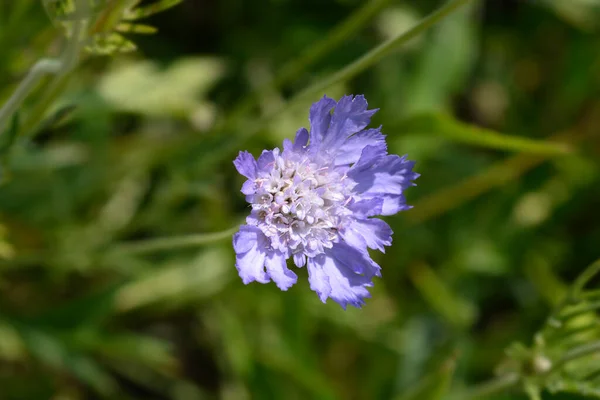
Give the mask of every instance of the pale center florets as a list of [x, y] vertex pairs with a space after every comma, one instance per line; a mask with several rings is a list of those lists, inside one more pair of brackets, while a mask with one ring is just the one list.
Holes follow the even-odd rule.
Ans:
[[338, 231], [344, 218], [349, 212], [346, 207], [350, 198], [350, 185], [346, 176], [335, 170], [332, 165], [319, 164], [303, 157], [285, 157], [277, 155], [270, 170], [262, 173], [255, 181], [256, 189], [252, 203], [253, 213], [258, 220], [258, 226], [271, 241], [271, 245], [274, 249], [289, 251], [295, 255], [303, 255], [312, 257], [323, 252], [325, 248], [330, 248], [338, 239]]

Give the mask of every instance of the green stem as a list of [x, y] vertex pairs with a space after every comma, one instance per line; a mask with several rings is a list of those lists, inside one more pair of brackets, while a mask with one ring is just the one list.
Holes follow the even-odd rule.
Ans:
[[490, 395], [496, 394], [506, 390], [515, 386], [519, 383], [520, 379], [519, 375], [515, 373], [507, 374], [483, 383], [465, 391], [454, 397], [457, 400], [465, 400], [488, 399]]
[[[80, 11], [80, 16], [75, 24], [72, 38], [62, 56], [58, 59], [42, 59], [35, 64], [4, 105], [0, 110], [0, 135], [2, 135], [4, 127], [13, 114], [15, 113], [29, 95], [46, 75], [55, 75], [55, 79], [50, 86], [50, 90], [55, 89], [57, 85], [57, 81], [62, 81], [66, 75], [74, 69], [77, 64], [79, 56], [81, 43], [80, 37], [85, 27], [85, 22], [83, 18], [86, 14], [87, 6], [87, 1], [79, 0], [77, 4]], [[36, 127], [29, 121], [31, 117], [24, 125], [29, 129]], [[49, 103], [45, 103], [44, 112]]]
[[415, 26], [403, 33], [383, 43], [350, 64], [338, 71], [310, 86], [296, 95], [287, 105], [291, 105], [306, 98], [309, 98], [319, 94], [324, 90], [338, 83], [349, 80], [390, 54], [412, 39], [424, 32], [440, 21], [472, 0], [451, 0], [445, 5], [434, 12], [422, 20]]
[[276, 86], [281, 86], [296, 77], [322, 57], [326, 55], [339, 45], [356, 31], [360, 29], [369, 21], [379, 13], [392, 0], [371, 0], [358, 9], [347, 19], [342, 23], [334, 28], [329, 34], [326, 39], [312, 46], [297, 59], [290, 62], [284, 66], [276, 77], [273, 84]]
[[11, 117], [18, 109], [22, 104], [26, 98], [35, 88], [44, 76], [50, 74], [56, 74], [61, 70], [63, 65], [61, 61], [53, 59], [43, 59], [39, 61], [32, 67], [27, 75], [21, 82], [11, 96], [0, 110], [0, 136], [3, 132], [3, 129]]
[[576, 308], [572, 310], [556, 316], [558, 319], [566, 321], [580, 315], [584, 314], [600, 309], [600, 301], [595, 301]]
[[598, 289], [594, 289], [596, 290], [589, 290], [585, 292], [580, 295], [581, 298], [587, 300], [600, 300], [600, 290]]
[[561, 358], [553, 365], [552, 371], [555, 371], [561, 368], [567, 363], [574, 360], [591, 355], [596, 354], [600, 354], [600, 341], [595, 341], [571, 349], [565, 352]]
[[239, 229], [239, 224], [234, 227], [220, 232], [185, 235], [144, 240], [134, 242], [124, 243], [116, 246], [111, 252], [118, 253], [126, 253], [130, 255], [138, 255], [168, 250], [201, 246], [206, 244], [228, 239]]
[[575, 297], [580, 293], [590, 280], [600, 272], [600, 258], [586, 268], [576, 280], [573, 286], [573, 290], [572, 292]]
[[[583, 289], [587, 284], [600, 270], [600, 259], [590, 265], [578, 276], [567, 294], [557, 307], [553, 313], [548, 319], [548, 323], [551, 327], [556, 324], [561, 325], [561, 320], [567, 319], [590, 311], [590, 309], [578, 309], [562, 315], [560, 313], [569, 305], [577, 302], [581, 297], [586, 298], [585, 293], [581, 293]], [[600, 303], [599, 301], [587, 303], [589, 304], [596, 305]], [[590, 294], [597, 294], [594, 292], [590, 292]], [[596, 310], [597, 307], [591, 308]]]
[[[391, 0], [372, 0], [367, 2], [361, 7], [354, 12], [348, 18], [338, 25], [322, 40], [313, 45], [305, 51], [296, 59], [289, 62], [284, 65], [274, 79], [266, 85], [276, 88], [279, 88], [300, 75], [311, 66], [342, 43], [355, 32], [360, 29], [390, 3]], [[236, 106], [223, 123], [224, 127], [231, 126], [233, 121], [236, 121], [244, 115], [248, 113], [257, 102], [257, 96], [254, 94], [248, 96]], [[262, 92], [262, 88], [256, 91], [257, 94]]]
[[[472, 0], [451, 0], [447, 4], [423, 19], [416, 25], [404, 33], [399, 35], [376, 47], [349, 65], [310, 86], [296, 95], [287, 103], [282, 105], [255, 123], [241, 126], [239, 130], [236, 126], [227, 127], [233, 131], [241, 132], [236, 136], [228, 138], [219, 144], [223, 147], [213, 153], [213, 156], [207, 154], [202, 161], [203, 165], [212, 165], [216, 160], [216, 154], [237, 150], [243, 142], [256, 134], [275, 117], [306, 98], [311, 97], [329, 87], [338, 83], [352, 78], [379, 61], [409, 41], [433, 26], [447, 16]], [[233, 122], [238, 121], [233, 118]]]
[[586, 332], [592, 330], [597, 330], [600, 328], [600, 324], [597, 320], [595, 322], [581, 326], [576, 327], [564, 330], [552, 330], [547, 334], [545, 339], [548, 344], [555, 343], [568, 338], [571, 336]]
[[49, 107], [53, 104], [56, 99], [63, 91], [70, 77], [69, 73], [63, 73], [57, 76], [50, 83], [40, 99], [33, 107], [30, 111], [25, 120], [19, 129], [19, 135], [34, 136], [36, 132], [35, 130], [43, 120]]

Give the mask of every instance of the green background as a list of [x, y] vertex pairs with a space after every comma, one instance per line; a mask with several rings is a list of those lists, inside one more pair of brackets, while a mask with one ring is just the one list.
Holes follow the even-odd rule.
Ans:
[[[160, 28], [154, 36], [125, 35], [138, 45], [138, 52], [84, 58], [35, 135], [19, 138], [3, 162], [3, 184], [0, 188], [0, 399], [436, 399], [492, 377], [510, 344], [518, 340], [528, 346], [576, 276], [600, 254], [600, 20], [595, 0], [476, 0], [351, 79], [285, 106], [293, 95], [348, 64], [382, 42], [404, 31], [443, 3], [439, 1], [371, 1], [375, 10], [353, 13], [368, 2], [353, 0], [188, 0], [143, 22]], [[385, 219], [395, 231], [393, 246], [384, 254], [373, 254], [384, 270], [364, 308], [343, 310], [331, 300], [324, 305], [309, 288], [305, 269], [297, 270], [299, 282], [286, 293], [271, 285], [243, 285], [236, 272], [230, 237], [202, 244], [148, 251], [127, 247], [127, 241], [225, 231], [240, 223], [248, 211], [232, 161], [239, 150], [260, 151], [278, 146], [308, 122], [308, 107], [324, 93], [337, 99], [344, 94], [365, 94], [372, 108], [380, 108], [371, 125], [383, 125], [391, 153], [408, 154], [421, 178], [406, 194], [413, 209]], [[59, 54], [63, 37], [36, 0], [0, 0], [0, 99], [7, 99], [29, 67], [41, 57]], [[375, 15], [338, 33], [339, 44], [314, 54], [316, 43], [331, 40], [330, 31], [351, 15]], [[44, 89], [42, 84], [18, 113], [25, 119]], [[544, 399], [578, 399], [587, 397], [545, 394]], [[525, 399], [516, 391], [493, 399]], [[563, 145], [545, 142], [556, 135]], [[288, 64], [299, 57], [311, 63]], [[510, 140], [491, 131], [514, 136]]]

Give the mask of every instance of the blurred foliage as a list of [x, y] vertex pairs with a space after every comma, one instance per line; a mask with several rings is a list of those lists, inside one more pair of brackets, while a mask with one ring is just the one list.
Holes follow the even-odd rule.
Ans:
[[330, 76], [382, 43], [397, 37], [442, 5], [443, 1], [355, 0], [91, 1], [81, 16], [72, 1], [0, 0], [0, 105], [8, 98], [33, 64], [42, 57], [57, 55], [80, 18], [88, 22], [81, 36], [90, 52], [64, 80], [42, 80], [0, 136], [2, 152], [0, 198], [0, 399], [396, 399], [464, 399], [490, 386], [468, 388], [497, 374], [510, 390], [482, 398], [501, 400], [534, 398], [572, 400], [599, 397], [598, 307], [597, 278], [575, 296], [569, 295], [572, 281], [600, 255], [600, 25], [600, 3], [595, 0], [474, 0], [358, 75], [326, 89], [329, 96], [364, 92], [388, 138], [390, 151], [417, 160], [418, 186], [406, 193], [414, 209], [386, 219], [395, 231], [393, 247], [376, 258], [384, 269], [364, 309], [343, 311], [336, 303], [322, 304], [309, 287], [302, 269], [298, 285], [283, 293], [273, 285], [243, 285], [236, 273], [229, 231], [248, 213], [232, 161], [238, 150], [259, 151], [277, 146], [307, 122], [308, 106], [319, 97], [289, 101], [306, 87]]

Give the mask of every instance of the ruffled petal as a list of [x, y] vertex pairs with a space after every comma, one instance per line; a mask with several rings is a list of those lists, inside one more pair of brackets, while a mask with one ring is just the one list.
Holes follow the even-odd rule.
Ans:
[[311, 289], [318, 293], [321, 301], [325, 302], [327, 298], [331, 298], [339, 304], [345, 309], [349, 305], [359, 308], [365, 304], [364, 299], [371, 296], [367, 288], [373, 285], [370, 277], [358, 274], [347, 264], [348, 260], [343, 254], [345, 250], [340, 248], [335, 245], [332, 249], [313, 258], [309, 258], [307, 264]]
[[262, 171], [269, 170], [275, 162], [275, 158], [279, 151], [279, 149], [275, 148], [275, 149], [271, 151], [265, 150], [262, 152], [257, 161], [257, 166], [259, 171]]
[[256, 190], [256, 185], [255, 181], [251, 180], [247, 180], [242, 186], [241, 193], [245, 194], [246, 196], [250, 196], [255, 194]]
[[255, 159], [250, 153], [246, 151], [242, 151], [234, 161], [234, 165], [240, 174], [244, 176], [249, 179], [255, 179], [257, 172], [257, 164]]
[[306, 256], [302, 253], [295, 253], [293, 256], [293, 260], [296, 266], [301, 267], [303, 267], [306, 263]]
[[352, 135], [364, 129], [370, 122], [371, 117], [379, 110], [367, 110], [368, 103], [363, 95], [356, 96], [345, 96], [340, 99], [336, 106], [331, 119], [331, 125], [328, 130], [326, 135], [323, 140], [323, 147], [329, 149], [337, 149]]
[[253, 226], [246, 225], [242, 225], [237, 233], [233, 237], [233, 245], [236, 256], [236, 267], [240, 276], [245, 284], [255, 281], [262, 283], [267, 283], [270, 281], [269, 276], [265, 270], [265, 263], [267, 255], [267, 248], [268, 244], [267, 239], [259, 229]]
[[325, 261], [326, 257], [322, 254], [314, 258], [308, 258], [307, 263], [307, 268], [308, 272], [310, 289], [316, 292], [324, 304], [331, 293], [331, 287], [329, 283], [329, 278], [322, 265]]
[[358, 161], [364, 148], [368, 146], [374, 146], [377, 152], [385, 153], [387, 150], [387, 146], [385, 140], [385, 136], [380, 132], [380, 128], [375, 129], [367, 129], [349, 137], [340, 147], [335, 156], [335, 166], [347, 165], [355, 163]]
[[367, 199], [364, 199], [357, 201], [356, 200], [352, 201], [348, 204], [347, 208], [352, 211], [354, 217], [359, 218], [364, 218], [377, 215], [381, 215], [382, 210], [384, 202], [382, 198], [371, 198]]
[[359, 194], [358, 199], [363, 200], [374, 198], [380, 198], [384, 200], [381, 215], [391, 215], [408, 208], [403, 193], [405, 189], [411, 186], [415, 186], [414, 180], [420, 175], [412, 171], [415, 163], [406, 159], [406, 156], [401, 157], [394, 155], [384, 155], [374, 146], [369, 146], [364, 149], [360, 158], [357, 162], [348, 172], [348, 176], [358, 184], [352, 189]]
[[274, 251], [266, 257], [266, 269], [268, 274], [279, 289], [285, 291], [295, 284], [297, 280], [297, 275], [287, 268], [285, 255], [279, 251]]
[[286, 138], [283, 142], [283, 154], [288, 155], [291, 153], [296, 153], [301, 154], [306, 151], [306, 147], [309, 139], [309, 133], [305, 128], [301, 128], [297, 131], [294, 142]]
[[303, 150], [308, 144], [309, 139], [309, 135], [308, 131], [304, 128], [300, 128], [297, 132], [295, 137], [293, 149], [297, 152]]
[[352, 246], [342, 241], [333, 245], [332, 248], [325, 252], [334, 257], [341, 266], [342, 264], [355, 273], [362, 275], [369, 279], [375, 276], [381, 276], [381, 267], [376, 262], [372, 260], [368, 252], [362, 250], [361, 248]]
[[321, 99], [312, 105], [309, 112], [310, 130], [310, 148], [315, 150], [319, 149], [322, 141], [327, 132], [332, 118], [330, 112], [332, 108], [336, 105], [336, 101], [331, 98], [325, 96]]
[[384, 246], [390, 246], [392, 242], [392, 237], [393, 232], [389, 225], [382, 220], [375, 218], [368, 218], [370, 219], [354, 220], [346, 226], [340, 232], [344, 240], [352, 246], [357, 247], [364, 251], [368, 248], [375, 249], [385, 253], [385, 249]]

